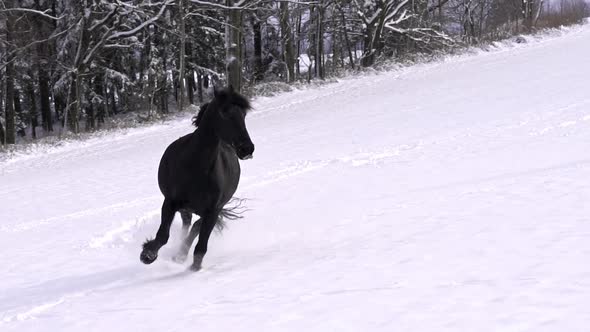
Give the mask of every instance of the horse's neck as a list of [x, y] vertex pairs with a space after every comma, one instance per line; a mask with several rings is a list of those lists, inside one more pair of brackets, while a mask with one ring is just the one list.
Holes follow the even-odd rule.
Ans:
[[213, 162], [216, 158], [219, 151], [220, 146], [222, 143], [220, 139], [213, 129], [207, 126], [199, 126], [194, 132], [191, 141], [191, 148], [195, 151], [191, 154], [199, 156], [199, 160], [204, 161], [208, 161]]

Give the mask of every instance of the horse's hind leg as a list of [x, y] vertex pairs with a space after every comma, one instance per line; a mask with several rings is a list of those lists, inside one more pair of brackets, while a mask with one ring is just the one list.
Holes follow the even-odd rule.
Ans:
[[192, 217], [192, 212], [185, 210], [180, 211], [180, 212], [183, 224], [182, 226], [183, 236], [184, 237], [186, 237], [188, 233], [189, 229], [191, 225]]
[[169, 238], [170, 228], [172, 221], [173, 221], [176, 210], [173, 205], [173, 204], [169, 199], [165, 199], [162, 206], [161, 215], [161, 224], [156, 235], [156, 238], [145, 242], [143, 245], [143, 249], [140, 256], [141, 261], [146, 264], [150, 264], [157, 259], [159, 249], [167, 243]]
[[199, 238], [194, 252], [194, 261], [191, 267], [190, 266], [191, 270], [196, 271], [200, 270], [202, 265], [202, 261], [207, 251], [208, 241], [211, 234], [219, 217], [219, 213], [217, 211], [216, 213], [208, 214], [203, 216], [199, 234]]
[[190, 248], [195, 239], [199, 233], [201, 225], [201, 219], [198, 219], [193, 225], [189, 233], [186, 237], [182, 244], [178, 253], [174, 258], [175, 261], [181, 263], [185, 261], [188, 254]]

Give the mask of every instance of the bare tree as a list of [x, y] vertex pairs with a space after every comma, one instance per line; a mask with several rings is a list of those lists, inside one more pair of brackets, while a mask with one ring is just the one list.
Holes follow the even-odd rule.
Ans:
[[226, 72], [228, 84], [233, 86], [236, 91], [241, 91], [241, 65], [242, 61], [241, 56], [241, 34], [242, 14], [241, 7], [233, 6], [239, 2], [235, 0], [226, 0], [227, 12], [226, 37]]
[[179, 31], [180, 37], [179, 66], [179, 88], [180, 92], [179, 103], [179, 109], [181, 112], [184, 108], [185, 98], [185, 85], [186, 75], [185, 71], [186, 45], [186, 38], [185, 15], [184, 4], [185, 0], [178, 0], [179, 8], [178, 18], [180, 23]]
[[[5, 124], [6, 128], [4, 136], [4, 140], [5, 144], [15, 144], [16, 140], [15, 125], [14, 92], [14, 88], [15, 72], [14, 68], [15, 52], [15, 47], [13, 35], [15, 27], [15, 18], [13, 13], [9, 11], [3, 13], [6, 18], [5, 22], [6, 48], [7, 46], [6, 53], [7, 55], [5, 69], [5, 90]], [[3, 3], [5, 9], [15, 8], [15, 0], [10, 0]]]
[[292, 25], [290, 20], [289, 9], [289, 2], [280, 2], [280, 15], [281, 35], [282, 49], [283, 61], [285, 61], [287, 69], [287, 82], [293, 82], [295, 78], [295, 62], [293, 44], [293, 35], [291, 27]]

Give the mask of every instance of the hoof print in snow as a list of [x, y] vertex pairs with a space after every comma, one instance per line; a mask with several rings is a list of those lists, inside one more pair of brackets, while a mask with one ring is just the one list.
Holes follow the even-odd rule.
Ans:
[[184, 263], [186, 261], [187, 255], [185, 254], [178, 254], [174, 256], [173, 256], [172, 260], [177, 263]]

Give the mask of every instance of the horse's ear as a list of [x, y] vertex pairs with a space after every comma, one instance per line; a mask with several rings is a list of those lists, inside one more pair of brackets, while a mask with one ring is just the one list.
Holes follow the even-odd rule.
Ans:
[[230, 93], [234, 93], [235, 92], [234, 88], [232, 84], [229, 84], [228, 89], [228, 90]]
[[213, 89], [214, 96], [215, 98], [219, 97], [219, 93], [217, 88], [214, 84]]

